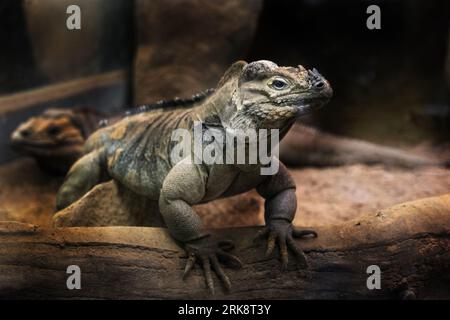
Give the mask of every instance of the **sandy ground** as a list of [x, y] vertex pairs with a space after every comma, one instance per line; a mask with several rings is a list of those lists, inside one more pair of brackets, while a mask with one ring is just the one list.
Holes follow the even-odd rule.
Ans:
[[356, 217], [360, 214], [379, 210], [392, 205], [425, 197], [450, 193], [450, 170], [441, 168], [430, 167], [411, 170], [388, 168], [381, 166], [352, 165], [333, 168], [292, 170], [292, 172], [297, 183], [297, 195], [299, 206], [295, 220], [295, 224], [313, 226], [331, 224], [348, 220]]
[[[376, 211], [394, 204], [426, 197], [450, 193], [450, 170], [436, 167], [424, 167], [413, 170], [409, 170], [379, 166], [353, 165], [330, 168], [315, 168], [295, 169], [291, 170], [297, 184], [298, 208], [294, 224], [308, 226], [314, 226], [332, 224], [352, 219], [363, 213]], [[0, 167], [0, 220], [16, 220], [46, 226], [51, 226], [54, 207], [55, 194], [63, 178], [56, 178], [42, 173], [32, 160], [23, 158]], [[248, 201], [251, 213], [246, 216], [246, 212], [234, 212], [245, 211], [246, 206], [242, 206], [242, 198], [238, 202], [234, 201], [222, 200], [216, 205], [217, 218], [212, 214], [208, 219], [207, 225], [215, 227], [236, 226], [263, 224], [262, 205], [262, 200]], [[259, 203], [260, 207], [259, 212], [253, 207]], [[255, 193], [250, 193], [249, 197], [256, 198]], [[227, 211], [233, 212], [227, 215]]]

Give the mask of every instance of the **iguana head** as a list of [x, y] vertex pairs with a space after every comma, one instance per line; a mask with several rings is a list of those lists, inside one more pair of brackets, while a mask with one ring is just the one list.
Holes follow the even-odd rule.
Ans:
[[38, 116], [32, 117], [25, 122], [19, 125], [11, 135], [10, 139], [11, 147], [18, 152], [25, 155], [32, 156], [52, 171], [65, 171], [82, 153], [83, 147], [87, 133], [85, 129], [86, 125], [81, 113], [74, 110], [66, 109], [48, 109]]
[[332, 90], [329, 83], [316, 69], [308, 70], [301, 66], [295, 67], [281, 67], [270, 61], [262, 60], [247, 64], [243, 64], [239, 73], [235, 91], [233, 95], [233, 103], [234, 110], [225, 121], [227, 126], [233, 129], [264, 128], [276, 128], [281, 129], [287, 125], [292, 124], [295, 119], [325, 105], [330, 99], [332, 95]]

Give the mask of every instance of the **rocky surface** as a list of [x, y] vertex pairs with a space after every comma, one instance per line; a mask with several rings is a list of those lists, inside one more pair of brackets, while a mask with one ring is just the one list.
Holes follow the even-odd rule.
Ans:
[[[158, 227], [165, 226], [158, 209], [157, 203], [147, 200], [128, 191], [113, 181], [110, 181], [96, 186], [79, 200], [56, 214], [54, 220], [57, 227], [85, 226], [149, 226]], [[255, 191], [244, 194], [196, 206], [196, 210], [207, 228], [216, 228], [226, 226], [242, 226], [260, 224], [261, 201]]]

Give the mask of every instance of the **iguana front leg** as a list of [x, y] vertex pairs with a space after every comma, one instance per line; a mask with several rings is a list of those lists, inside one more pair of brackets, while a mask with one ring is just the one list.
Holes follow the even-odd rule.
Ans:
[[238, 258], [226, 251], [233, 245], [229, 242], [216, 242], [212, 241], [209, 235], [204, 229], [201, 220], [192, 207], [192, 205], [199, 203], [203, 198], [206, 192], [207, 172], [202, 166], [188, 163], [182, 161], [175, 166], [169, 173], [164, 181], [159, 200], [160, 211], [163, 217], [171, 235], [183, 244], [188, 256], [183, 278], [187, 276], [197, 261], [203, 267], [206, 283], [211, 293], [214, 294], [214, 287], [211, 269], [212, 268], [224, 285], [228, 291], [230, 288], [230, 282], [227, 276], [222, 269], [219, 261], [235, 267], [240, 267], [241, 263]]
[[81, 158], [73, 165], [65, 178], [63, 183], [58, 192], [56, 198], [56, 210], [62, 210], [80, 198], [94, 186], [100, 182], [101, 178], [105, 171], [104, 164], [104, 153], [103, 148], [99, 150], [93, 151], [85, 155]]
[[288, 264], [288, 248], [292, 251], [296, 258], [299, 267], [304, 268], [308, 267], [307, 259], [304, 253], [295, 243], [294, 238], [310, 235], [317, 236], [316, 232], [312, 230], [300, 230], [293, 227], [292, 222], [294, 218], [297, 206], [297, 202], [295, 192], [295, 184], [286, 167], [280, 161], [279, 166], [279, 170], [277, 174], [270, 176], [261, 184], [257, 188], [258, 193], [265, 198], [265, 215], [266, 227], [259, 232], [256, 238], [268, 238], [266, 256], [267, 257], [271, 255], [275, 247], [277, 241], [280, 251], [280, 257], [283, 269], [286, 269]]

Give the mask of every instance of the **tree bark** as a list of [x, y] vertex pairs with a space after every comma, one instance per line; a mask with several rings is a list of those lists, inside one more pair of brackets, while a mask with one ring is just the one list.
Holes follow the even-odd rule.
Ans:
[[[346, 223], [317, 229], [319, 237], [297, 240], [298, 245], [304, 249], [310, 262], [310, 269], [298, 271], [291, 260], [287, 271], [281, 271], [276, 257], [264, 258], [265, 243], [253, 244], [251, 240], [259, 227], [212, 230], [216, 236], [234, 240], [236, 244], [235, 253], [243, 260], [244, 266], [241, 270], [225, 269], [232, 282], [232, 290], [227, 295], [219, 288], [213, 298], [236, 299], [298, 299], [425, 298], [450, 299], [450, 194], [401, 204], [375, 213], [367, 214]], [[184, 282], [181, 277], [186, 259], [183, 252], [170, 237], [165, 229], [137, 227], [88, 227], [45, 229], [16, 222], [1, 222], [0, 227], [0, 298], [20, 298], [153, 299], [187, 299], [210, 298], [201, 270], [197, 265]], [[66, 281], [69, 276], [66, 272], [68, 265], [78, 265], [81, 270], [81, 290], [67, 290]], [[367, 267], [377, 265], [381, 270], [381, 289], [368, 290], [367, 285]], [[216, 288], [220, 287], [219, 280], [215, 277]]]

